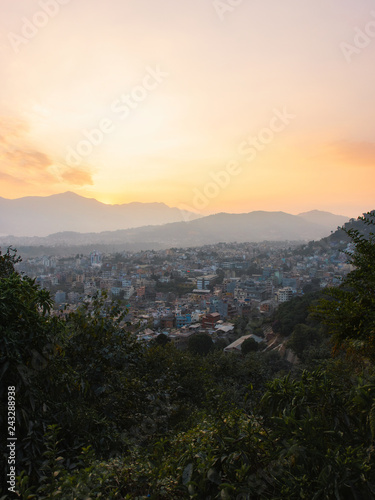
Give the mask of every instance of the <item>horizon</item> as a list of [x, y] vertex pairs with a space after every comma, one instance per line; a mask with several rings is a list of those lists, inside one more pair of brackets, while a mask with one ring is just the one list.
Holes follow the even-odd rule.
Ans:
[[0, 196], [8, 199], [59, 194], [66, 191], [110, 205], [134, 203], [160, 203], [206, 216], [218, 213], [249, 213], [255, 211], [280, 211], [295, 214], [318, 210], [353, 218], [374, 208], [375, 142], [372, 133], [375, 111], [371, 106], [375, 75], [372, 70], [375, 51], [375, 9], [371, 0], [334, 0], [328, 5], [322, 1], [302, 4], [297, 0], [254, 2], [215, 0], [177, 3], [169, 0], [154, 3], [144, 0], [131, 4], [113, 0], [110, 10], [104, 4], [70, 0], [20, 0], [3, 9], [0, 24], [3, 36], [0, 40], [2, 95], [0, 106]]
[[[105, 205], [112, 206], [117, 206], [135, 204], [155, 204], [164, 205], [169, 208], [179, 208], [160, 201], [153, 201], [143, 202], [135, 201], [127, 203], [108, 203], [102, 202], [94, 197], [86, 196], [76, 193], [73, 191], [64, 191], [66, 192], [54, 193], [49, 195], [39, 196], [32, 195], [23, 197], [11, 198], [7, 198], [1, 195], [0, 198], [10, 201], [14, 201], [26, 198], [47, 198], [60, 195], [73, 194], [79, 197], [84, 199], [97, 201]], [[223, 213], [233, 215], [237, 215], [251, 213], [255, 212], [278, 213], [285, 213], [291, 215], [296, 215], [296, 216], [314, 212], [326, 213], [338, 216], [347, 217], [348, 220], [352, 218], [356, 218], [367, 212], [363, 212], [354, 217], [346, 214], [341, 214], [315, 208], [311, 208], [311, 209], [296, 213], [288, 212], [281, 210], [270, 210], [262, 209], [252, 210], [248, 212], [230, 212], [220, 211], [209, 213], [202, 213], [196, 212], [196, 215], [200, 215], [202, 217]]]

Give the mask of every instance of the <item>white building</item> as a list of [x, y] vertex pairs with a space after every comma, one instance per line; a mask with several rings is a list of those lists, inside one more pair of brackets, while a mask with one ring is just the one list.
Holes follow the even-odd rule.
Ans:
[[286, 288], [279, 289], [277, 293], [279, 303], [283, 303], [288, 301], [292, 299], [293, 293], [292, 288], [290, 287], [284, 287]]
[[212, 283], [217, 277], [217, 275], [211, 274], [212, 275], [207, 275], [201, 276], [197, 278], [197, 289], [200, 290], [207, 290], [211, 282]]
[[95, 250], [96, 251], [91, 252], [90, 255], [91, 266], [101, 266], [102, 262], [102, 257], [101, 253]]
[[127, 287], [123, 288], [124, 294], [124, 299], [129, 299], [135, 292], [135, 290], [133, 286], [129, 286], [131, 287]]

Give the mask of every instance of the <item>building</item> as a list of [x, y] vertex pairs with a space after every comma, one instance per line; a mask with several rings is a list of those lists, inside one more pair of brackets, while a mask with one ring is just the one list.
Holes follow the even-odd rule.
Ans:
[[95, 250], [96, 251], [91, 252], [90, 255], [91, 266], [100, 265], [102, 264], [102, 257], [101, 253]]
[[82, 296], [80, 293], [74, 292], [70, 292], [67, 294], [68, 300], [68, 302], [71, 304], [75, 304], [80, 301], [82, 300]]
[[197, 277], [197, 289], [200, 290], [207, 290], [209, 286], [217, 277], [217, 275], [213, 274], [212, 275], [208, 275]]
[[66, 293], [63, 291], [60, 290], [56, 292], [55, 297], [55, 303], [58, 304], [62, 304], [66, 302]]
[[271, 301], [267, 301], [260, 304], [260, 312], [263, 313], [271, 313], [273, 309]]
[[237, 311], [240, 316], [249, 317], [250, 317], [251, 313], [251, 304], [249, 303], [239, 303], [237, 306]]
[[219, 313], [213, 312], [215, 313], [210, 313], [205, 315], [202, 319], [201, 324], [202, 324], [202, 328], [207, 329], [214, 329], [217, 322], [221, 319]]
[[291, 287], [286, 287], [279, 290], [278, 289], [277, 295], [279, 303], [283, 303], [288, 301], [291, 300], [292, 296], [293, 296], [293, 292]]
[[252, 334], [244, 336], [243, 336], [238, 339], [231, 344], [224, 348], [224, 352], [233, 352], [239, 354], [242, 352], [241, 347], [244, 341], [248, 339], [248, 338], [252, 338], [259, 344], [265, 341], [264, 340], [264, 339]]
[[263, 283], [259, 283], [252, 280], [248, 280], [242, 285], [242, 289], [246, 292], [246, 298], [256, 300], [262, 302], [269, 298], [269, 288]]
[[183, 326], [190, 325], [192, 320], [191, 315], [192, 314], [179, 314], [177, 315], [176, 316], [176, 328], [181, 329]]
[[219, 299], [216, 297], [210, 297], [209, 313], [215, 313], [213, 312], [219, 313], [221, 318], [226, 319], [233, 316], [237, 315], [237, 309], [235, 305], [231, 302], [226, 300]]
[[160, 327], [163, 329], [169, 329], [174, 328], [175, 324], [175, 318], [172, 316], [165, 316], [161, 318], [160, 323]]
[[211, 290], [194, 289], [192, 292], [192, 294], [199, 296], [199, 295], [202, 296], [206, 295], [209, 296], [211, 292], [209, 291]]
[[135, 290], [133, 286], [129, 286], [131, 287], [125, 287], [123, 288], [124, 296], [123, 294], [124, 299], [129, 299], [135, 292]]
[[218, 323], [216, 326], [216, 332], [218, 335], [225, 336], [229, 334], [234, 332], [234, 324], [231, 323], [221, 324]]

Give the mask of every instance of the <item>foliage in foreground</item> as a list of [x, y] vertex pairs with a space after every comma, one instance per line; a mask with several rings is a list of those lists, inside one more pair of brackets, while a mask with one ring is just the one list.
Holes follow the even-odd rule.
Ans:
[[47, 437], [49, 444], [45, 469], [50, 474], [38, 491], [38, 498], [50, 498], [53, 493], [55, 498], [82, 498], [86, 495], [97, 498], [137, 498], [141, 499], [220, 498], [226, 499], [251, 498], [293, 499], [302, 498], [322, 499], [335, 498], [371, 499], [375, 493], [373, 426], [370, 416], [370, 404], [375, 394], [375, 376], [366, 381], [354, 377], [348, 390], [348, 381], [318, 370], [313, 373], [304, 372], [300, 380], [293, 380], [288, 376], [270, 382], [256, 412], [248, 413], [237, 408], [228, 409], [223, 413], [201, 413], [196, 423], [189, 430], [156, 440], [150, 448], [135, 447], [125, 455], [104, 462], [96, 460], [91, 455], [88, 467], [83, 456], [81, 468], [72, 474], [64, 466], [64, 459], [58, 456], [59, 450], [54, 444], [58, 435], [57, 429], [51, 429]]
[[250, 352], [243, 356], [227, 355], [208, 349], [204, 357], [196, 350], [181, 352], [169, 343], [147, 347], [135, 342], [122, 323], [124, 311], [100, 298], [63, 320], [55, 320], [48, 315], [50, 300], [29, 278], [16, 275], [9, 266], [10, 257], [1, 256], [0, 305], [1, 361], [0, 374], [5, 384], [17, 385], [17, 421], [19, 464], [18, 490], [20, 498], [187, 499], [344, 499], [371, 499], [375, 497], [374, 442], [375, 437], [374, 302], [373, 273], [374, 241], [352, 232], [356, 252], [350, 257], [356, 267], [341, 288], [330, 291], [328, 298], [321, 300], [316, 309], [336, 344], [336, 358], [326, 359], [325, 329], [308, 312], [309, 299], [295, 302], [295, 316], [292, 302], [279, 313], [280, 334], [290, 334], [289, 345], [301, 358], [300, 368], [293, 370], [273, 354]]

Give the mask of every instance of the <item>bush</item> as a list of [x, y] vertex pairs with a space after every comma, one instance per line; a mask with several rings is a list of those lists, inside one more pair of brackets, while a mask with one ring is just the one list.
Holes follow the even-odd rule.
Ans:
[[258, 350], [259, 348], [259, 346], [257, 342], [251, 337], [247, 339], [241, 344], [241, 353], [245, 355], [250, 352], [254, 352]]
[[206, 333], [199, 333], [191, 336], [188, 341], [188, 348], [191, 353], [206, 356], [213, 348], [214, 344], [210, 335]]

